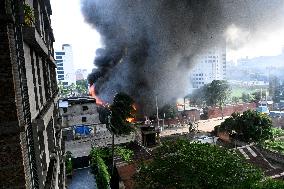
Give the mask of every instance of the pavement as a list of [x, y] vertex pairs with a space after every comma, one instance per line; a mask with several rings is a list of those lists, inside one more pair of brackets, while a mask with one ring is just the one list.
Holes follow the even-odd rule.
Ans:
[[[65, 151], [70, 151], [74, 157], [78, 157], [87, 156], [90, 152], [92, 145], [95, 146], [99, 147], [111, 145], [112, 141], [111, 134], [109, 133], [103, 133], [96, 136], [85, 138], [78, 140], [69, 141], [65, 141]], [[195, 122], [198, 127], [198, 131], [199, 129], [200, 133], [206, 132], [210, 132], [215, 129], [214, 128], [215, 126], [220, 125], [222, 121], [223, 122], [225, 118], [223, 120], [220, 118], [212, 118], [214, 119], [204, 120], [200, 120]], [[178, 126], [170, 128], [169, 128], [162, 131], [160, 134], [161, 137], [166, 136], [168, 136], [174, 134], [185, 134], [189, 132], [189, 128], [187, 127]], [[132, 135], [128, 135], [130, 136], [123, 136], [115, 137], [115, 144], [117, 144], [129, 142], [134, 140], [136, 136]]]
[[75, 170], [73, 174], [72, 179], [67, 187], [69, 189], [97, 189], [96, 182], [94, 175], [91, 172], [91, 168], [82, 168], [84, 169], [79, 169]]
[[[204, 132], [209, 132], [213, 131], [215, 126], [219, 125], [228, 117], [224, 117], [224, 119], [220, 118], [214, 118], [206, 120], [200, 120], [196, 122], [195, 122], [199, 131]], [[189, 128], [187, 127], [182, 127], [176, 126], [178, 127], [175, 127], [163, 130], [160, 134], [161, 137], [170, 135], [175, 134], [184, 134], [189, 132]]]

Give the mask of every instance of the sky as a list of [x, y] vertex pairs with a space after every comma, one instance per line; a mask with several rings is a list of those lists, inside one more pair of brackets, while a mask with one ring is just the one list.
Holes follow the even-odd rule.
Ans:
[[[60, 50], [63, 44], [71, 44], [73, 49], [74, 65], [75, 69], [86, 69], [90, 72], [94, 67], [93, 63], [96, 49], [102, 47], [103, 45], [101, 41], [99, 33], [93, 28], [85, 22], [82, 14], [80, 8], [80, 0], [51, 0], [51, 3], [53, 15], [51, 17], [52, 21], [52, 25], [54, 32], [55, 37], [54, 50]], [[273, 33], [267, 34], [261, 38], [251, 43], [248, 43], [243, 47], [236, 50], [227, 49], [227, 60], [236, 62], [238, 59], [247, 57], [251, 58], [261, 56], [272, 56], [280, 54], [282, 49], [284, 46], [284, 27], [282, 30], [276, 31]], [[232, 27], [228, 29], [227, 35], [232, 39], [235, 39], [239, 37], [238, 35], [243, 35], [236, 27]]]
[[90, 72], [94, 67], [93, 63], [96, 49], [102, 46], [100, 36], [98, 32], [85, 22], [80, 10], [80, 0], [51, 0], [52, 12], [51, 20], [55, 38], [54, 49], [57, 50], [61, 50], [63, 44], [68, 44], [72, 45], [73, 53], [73, 58], [74, 66], [75, 70], [80, 69], [86, 69]]

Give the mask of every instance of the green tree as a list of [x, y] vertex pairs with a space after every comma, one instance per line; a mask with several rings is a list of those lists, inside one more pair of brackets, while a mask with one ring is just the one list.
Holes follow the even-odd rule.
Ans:
[[246, 92], [242, 93], [242, 101], [245, 102], [250, 102], [254, 100], [254, 99], [253, 95], [252, 95], [248, 93], [244, 93]]
[[167, 104], [163, 106], [159, 111], [159, 116], [160, 118], [164, 118], [164, 115], [166, 119], [174, 119], [177, 115], [177, 109], [175, 105]]
[[111, 119], [111, 127], [109, 128], [111, 132], [117, 135], [125, 134], [129, 134], [133, 129], [131, 126], [131, 123], [128, 122], [126, 118], [135, 117], [135, 110], [133, 106], [134, 104], [134, 100], [128, 95], [124, 93], [119, 93], [115, 95], [112, 105], [110, 107], [110, 111], [112, 112]]
[[240, 98], [235, 96], [233, 97], [232, 98], [232, 102], [236, 104], [238, 104], [240, 99]]
[[128, 95], [124, 93], [119, 93], [114, 96], [112, 106], [111, 104], [109, 108], [107, 107], [100, 107], [98, 110], [99, 114], [99, 118], [101, 122], [107, 124], [107, 126], [109, 130], [112, 134], [112, 173], [113, 175], [114, 161], [114, 135], [129, 134], [132, 130], [133, 132], [133, 127], [130, 125], [132, 124], [127, 121], [127, 118], [135, 117], [135, 111], [136, 111], [133, 106], [134, 104], [134, 100]]
[[91, 167], [94, 174], [95, 174], [97, 187], [101, 189], [109, 189], [111, 176], [108, 170], [108, 167], [106, 163], [108, 161], [109, 157], [109, 152], [108, 148], [101, 148], [103, 149], [96, 148], [92, 148], [91, 153], [90, 151], [91, 163]]
[[81, 95], [87, 95], [88, 91], [88, 84], [87, 80], [79, 80], [77, 81], [76, 82], [76, 88], [77, 92]]
[[278, 180], [268, 179], [264, 181], [259, 183], [258, 185], [253, 188], [254, 189], [283, 189], [284, 187], [284, 182], [282, 180]]
[[264, 90], [259, 90], [261, 91], [257, 91], [253, 93], [252, 94], [254, 101], [258, 102], [259, 100], [260, 102], [261, 98], [265, 97], [266, 93], [266, 91]]
[[238, 113], [234, 113], [228, 118], [223, 122], [221, 124], [219, 128], [219, 131], [226, 131], [231, 135], [235, 137], [239, 140], [246, 142], [261, 142], [268, 139], [272, 138], [272, 122], [270, 118], [266, 115], [258, 112], [257, 111], [247, 110], [241, 115]]
[[231, 89], [227, 81], [223, 80], [214, 80], [209, 84], [205, 85], [205, 90], [204, 88], [205, 93], [205, 97], [206, 99], [207, 105], [215, 105], [219, 106], [222, 112], [222, 119], [223, 117], [223, 107], [225, 104], [225, 103], [229, 98], [231, 93]]
[[165, 142], [162, 146], [158, 147], [154, 154], [153, 160], [140, 165], [138, 173], [135, 176], [136, 188], [151, 189], [161, 188], [166, 189], [187, 189], [230, 188], [251, 188], [257, 184], [263, 177], [263, 176], [260, 170], [247, 163], [235, 153], [219, 147], [208, 144], [192, 143], [186, 140], [178, 140], [174, 142]]
[[72, 153], [69, 151], [66, 152], [65, 161], [65, 169], [66, 169], [65, 171], [67, 175], [72, 175], [73, 168], [72, 159]]
[[70, 84], [72, 85], [67, 86], [68, 91], [70, 95], [73, 95], [76, 90], [76, 84], [72, 83]]

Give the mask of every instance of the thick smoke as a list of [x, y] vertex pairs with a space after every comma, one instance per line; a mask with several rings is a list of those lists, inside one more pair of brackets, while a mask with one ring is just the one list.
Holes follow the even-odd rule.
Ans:
[[[95, 68], [88, 78], [95, 83], [97, 94], [105, 101], [111, 101], [114, 95], [118, 92], [122, 91], [131, 95], [139, 105], [141, 110], [145, 113], [151, 112], [155, 104], [155, 96], [158, 95], [160, 105], [178, 97], [185, 95], [187, 91], [189, 79], [188, 72], [194, 63], [194, 58], [203, 51], [211, 47], [225, 43], [225, 32], [228, 27], [232, 25], [236, 26], [247, 32], [245, 41], [249, 40], [249, 36], [257, 36], [259, 31], [264, 32], [274, 29], [277, 24], [283, 24], [283, 20], [279, 19], [283, 12], [283, 0], [249, 0], [245, 1], [233, 0], [194, 0], [82, 0], [82, 10], [86, 21], [92, 25], [101, 35], [105, 47], [96, 51]], [[238, 48], [235, 42], [231, 41], [227, 45]]]

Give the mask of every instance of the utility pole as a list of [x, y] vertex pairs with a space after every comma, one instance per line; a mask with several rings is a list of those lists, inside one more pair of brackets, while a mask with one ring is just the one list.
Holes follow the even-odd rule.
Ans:
[[262, 105], [262, 87], [260, 93], [260, 99]]
[[157, 125], [159, 129], [159, 119], [158, 112], [159, 114], [158, 109], [158, 97], [156, 95], [156, 112], [157, 122], [158, 120]]

